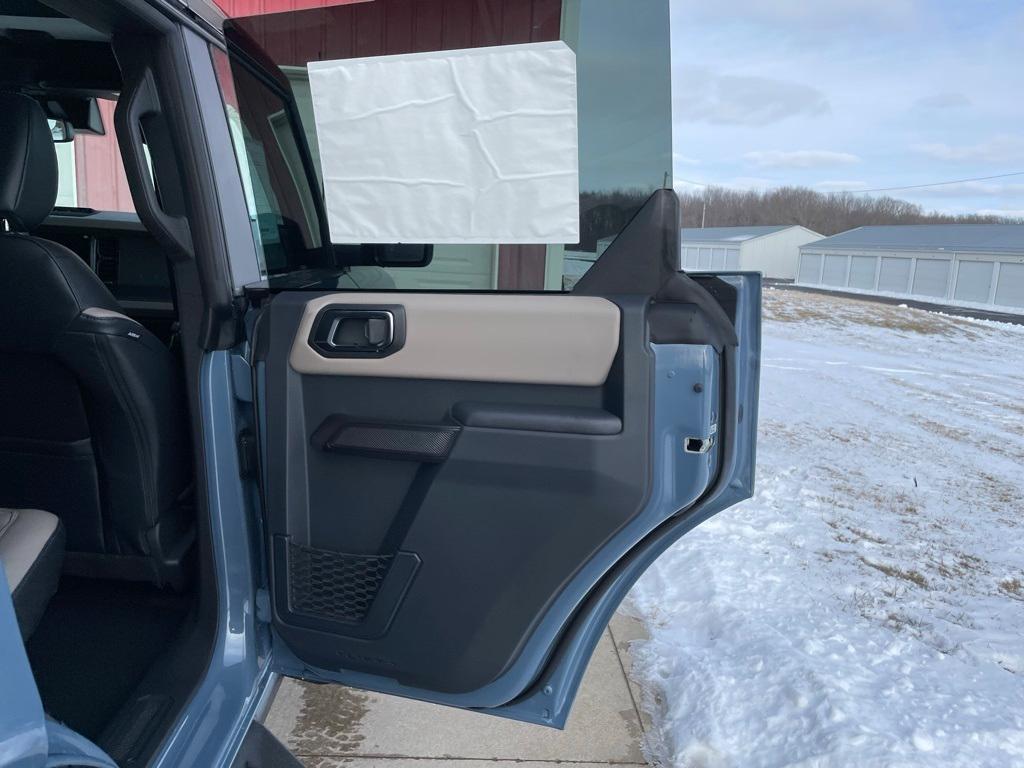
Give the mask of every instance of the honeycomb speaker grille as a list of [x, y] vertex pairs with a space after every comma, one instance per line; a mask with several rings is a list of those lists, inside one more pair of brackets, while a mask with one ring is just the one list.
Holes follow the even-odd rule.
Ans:
[[289, 594], [292, 612], [309, 616], [355, 623], [365, 619], [394, 559], [392, 555], [372, 556], [352, 555], [301, 546], [290, 542], [288, 548]]

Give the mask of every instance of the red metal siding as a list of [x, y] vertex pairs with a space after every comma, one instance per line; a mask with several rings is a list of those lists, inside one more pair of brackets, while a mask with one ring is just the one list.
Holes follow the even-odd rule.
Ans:
[[502, 290], [543, 290], [546, 270], [546, 246], [538, 244], [519, 244], [517, 245], [500, 245], [499, 250], [497, 289]]
[[110, 211], [135, 211], [133, 205], [113, 127], [114, 102], [100, 99], [99, 106], [106, 132], [105, 136], [79, 135], [75, 137], [75, 175], [78, 206]]
[[[560, 39], [561, 0], [374, 0], [354, 4], [334, 5], [273, 16], [258, 15], [236, 20], [278, 64], [302, 66], [311, 61], [547, 41]], [[295, 0], [225, 0], [234, 9], [279, 7]]]
[[227, 16], [235, 17], [250, 16], [301, 10], [339, 5], [351, 4], [363, 2], [373, 2], [373, 0], [214, 0]]

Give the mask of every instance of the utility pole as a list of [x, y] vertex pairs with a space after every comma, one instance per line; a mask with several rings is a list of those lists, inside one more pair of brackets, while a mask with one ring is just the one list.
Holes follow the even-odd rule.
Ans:
[[705, 196], [702, 207], [701, 228], [705, 228], [706, 213], [707, 205], [707, 201]]

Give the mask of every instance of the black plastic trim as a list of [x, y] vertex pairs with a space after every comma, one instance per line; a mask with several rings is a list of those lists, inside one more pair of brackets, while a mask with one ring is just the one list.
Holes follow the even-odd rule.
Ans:
[[443, 462], [449, 455], [460, 431], [459, 426], [391, 423], [371, 423], [355, 420], [343, 415], [335, 415], [324, 420], [311, 437], [311, 444], [326, 452], [430, 463]]
[[622, 431], [622, 419], [604, 409], [575, 406], [557, 406], [467, 402], [459, 402], [452, 408], [452, 417], [465, 427], [546, 432], [587, 435], [616, 435]]
[[[402, 349], [406, 339], [406, 315], [404, 307], [400, 304], [378, 305], [356, 305], [332, 304], [320, 310], [314, 320], [308, 339], [309, 345], [321, 356], [327, 358], [366, 358], [377, 359], [387, 357]], [[390, 343], [382, 346], [362, 348], [332, 346], [330, 337], [336, 321], [352, 317], [388, 319], [392, 330]]]
[[248, 731], [234, 760], [230, 768], [302, 768], [302, 763], [263, 725], [255, 720], [250, 723]]

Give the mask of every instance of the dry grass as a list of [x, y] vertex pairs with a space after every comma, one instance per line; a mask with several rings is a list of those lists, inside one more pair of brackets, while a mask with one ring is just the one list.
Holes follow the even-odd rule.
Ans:
[[924, 417], [916, 416], [913, 420], [917, 424], [929, 432], [952, 443], [951, 449], [962, 453], [979, 451], [1003, 456], [1016, 461], [1024, 460], [1024, 454], [1004, 442], [999, 436], [960, 430]]
[[929, 589], [929, 584], [925, 576], [915, 569], [903, 569], [897, 566], [889, 564], [876, 562], [862, 556], [859, 558], [864, 564], [890, 577], [903, 580], [912, 583], [921, 588], [925, 589]]
[[848, 530], [859, 538], [879, 545], [883, 545], [888, 543], [887, 540], [882, 537], [855, 526], [847, 526]]
[[980, 472], [976, 480], [992, 498], [996, 502], [1004, 505], [1008, 508], [1024, 508], [1024, 497], [1021, 493], [1019, 486], [1007, 482], [1005, 478], [1001, 478], [985, 472]]
[[1024, 582], [1019, 578], [1006, 578], [999, 582], [999, 587], [1001, 591], [1014, 598], [1020, 600], [1024, 600]]
[[920, 508], [917, 503], [913, 500], [909, 494], [900, 491], [895, 493], [890, 497], [888, 507], [891, 512], [901, 516], [918, 516], [920, 513]]
[[915, 633], [918, 633], [926, 627], [926, 623], [919, 618], [911, 616], [904, 612], [891, 611], [886, 615], [884, 624], [897, 631], [909, 629]]
[[892, 330], [897, 332], [932, 336], [959, 337], [971, 340], [978, 338], [978, 332], [963, 320], [920, 309], [886, 304], [867, 298], [862, 300], [841, 296], [789, 291], [785, 289], [765, 292], [764, 302], [765, 318], [781, 322], [811, 322], [845, 327], [852, 318], [860, 324]]

